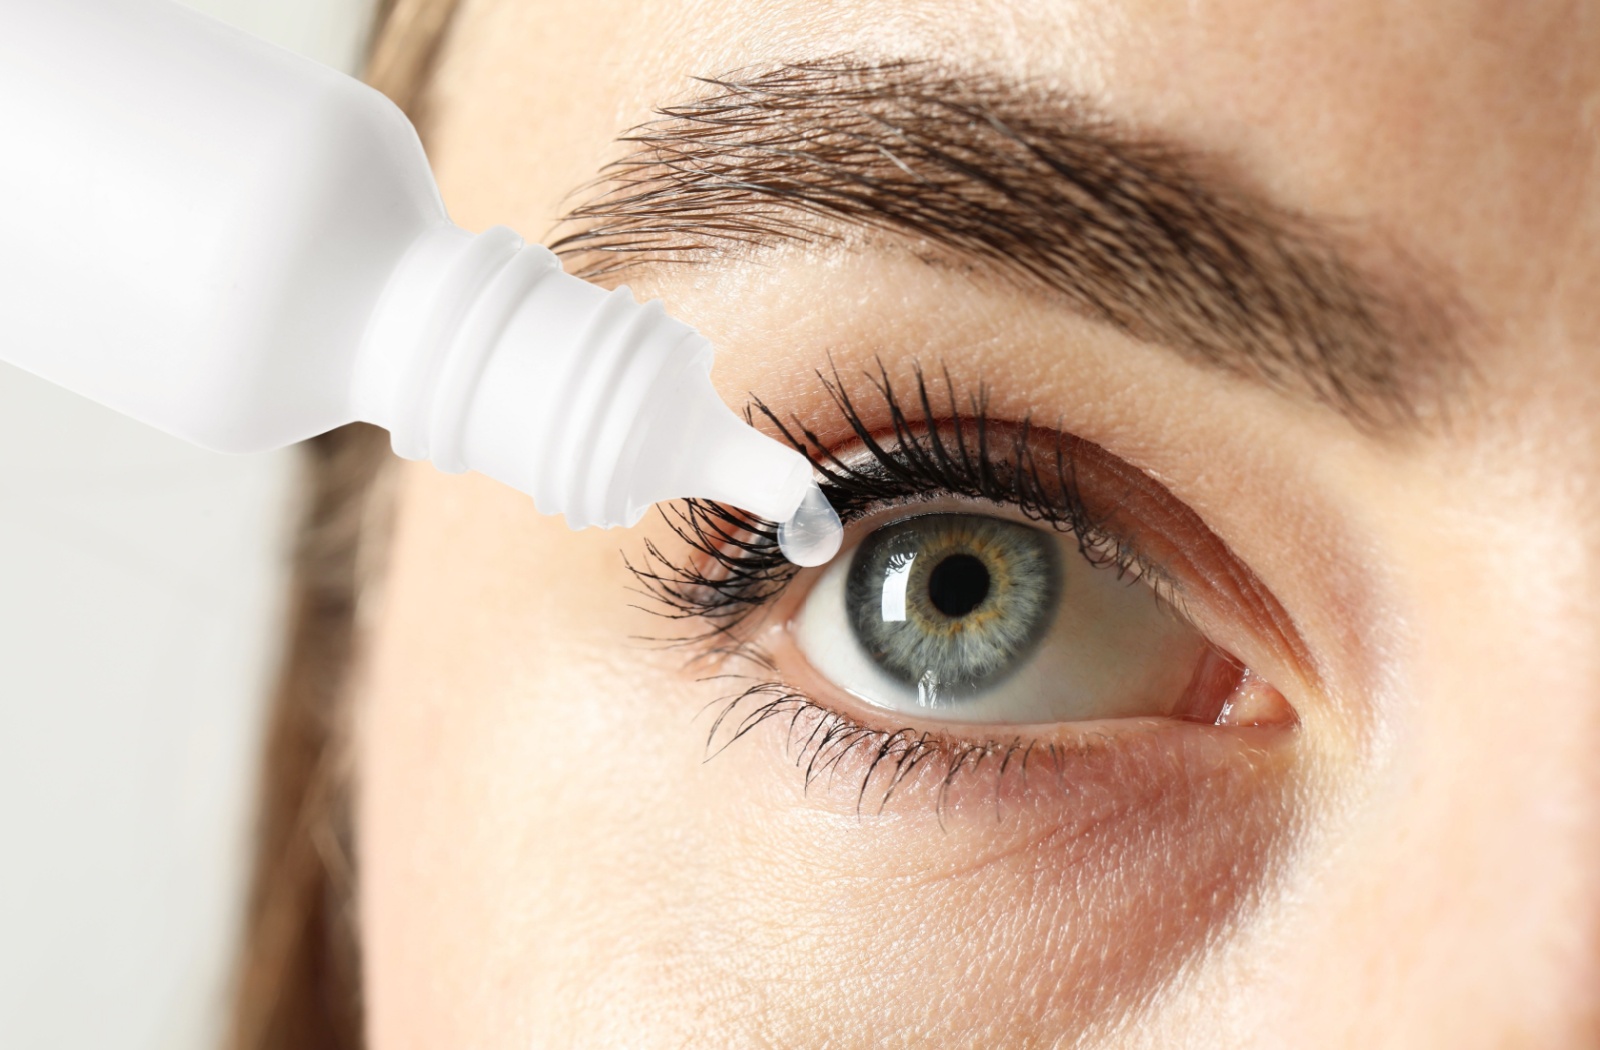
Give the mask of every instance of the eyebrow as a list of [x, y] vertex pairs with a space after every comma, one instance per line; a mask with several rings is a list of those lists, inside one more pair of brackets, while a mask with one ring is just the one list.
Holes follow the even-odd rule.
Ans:
[[603, 170], [587, 198], [566, 213], [551, 244], [583, 276], [598, 277], [644, 263], [697, 263], [786, 242], [843, 241], [853, 229], [901, 236], [1053, 295], [1079, 314], [1197, 361], [1333, 408], [1365, 431], [1411, 428], [1453, 361], [1450, 315], [1409, 255], [1373, 237], [1364, 241], [1274, 203], [1214, 161], [1168, 140], [1127, 129], [1078, 98], [992, 75], [952, 73], [924, 60], [869, 61], [848, 55], [704, 79], [698, 97], [656, 110], [655, 118], [622, 136], [626, 154]]

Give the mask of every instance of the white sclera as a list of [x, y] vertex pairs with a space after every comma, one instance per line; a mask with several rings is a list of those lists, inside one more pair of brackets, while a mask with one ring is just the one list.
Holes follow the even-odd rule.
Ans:
[[840, 517], [814, 481], [793, 516], [778, 527], [778, 540], [781, 551], [790, 562], [800, 567], [811, 567], [825, 564], [837, 554], [842, 543], [843, 529]]

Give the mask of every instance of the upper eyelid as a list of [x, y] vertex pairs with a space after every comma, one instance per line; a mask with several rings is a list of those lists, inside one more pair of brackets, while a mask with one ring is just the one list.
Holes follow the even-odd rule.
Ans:
[[[887, 427], [873, 428], [838, 373], [818, 377], [855, 438], [857, 454], [824, 445], [810, 426], [796, 420], [786, 421], [759, 399], [753, 406], [817, 464], [827, 492], [846, 521], [856, 520], [872, 509], [941, 491], [1017, 508], [1026, 519], [1047, 523], [1092, 542], [1104, 563], [1166, 585], [1168, 599], [1180, 593], [1155, 562], [1140, 558], [1123, 537], [1099, 527], [1085, 506], [1078, 487], [1079, 455], [1094, 455], [1114, 461], [1094, 445], [1064, 431], [989, 416], [983, 384], [963, 404], [954, 379], [942, 372], [943, 396], [935, 396], [922, 369], [913, 368], [911, 412], [905, 411], [903, 394], [880, 361], [878, 373], [866, 378], [888, 415]], [[775, 526], [715, 504], [690, 500], [668, 513], [673, 529], [692, 551], [688, 562], [674, 563], [653, 545], [643, 566], [631, 566], [640, 585], [671, 618], [699, 617], [711, 624], [707, 633], [720, 637], [783, 591], [796, 573], [776, 549]], [[1035, 454], [1038, 440], [1052, 441], [1049, 464]], [[1047, 481], [1040, 466], [1048, 466], [1055, 477]], [[1158, 484], [1135, 471], [1128, 476]]]

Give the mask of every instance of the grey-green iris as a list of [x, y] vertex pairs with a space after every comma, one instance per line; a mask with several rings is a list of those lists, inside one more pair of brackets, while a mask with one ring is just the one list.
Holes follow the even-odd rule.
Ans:
[[846, 583], [846, 607], [855, 636], [869, 656], [890, 675], [916, 688], [920, 706], [948, 706], [979, 694], [1019, 667], [1046, 631], [1061, 599], [1062, 576], [1056, 536], [1020, 523], [980, 515], [929, 514], [893, 523], [866, 537], [854, 555]]

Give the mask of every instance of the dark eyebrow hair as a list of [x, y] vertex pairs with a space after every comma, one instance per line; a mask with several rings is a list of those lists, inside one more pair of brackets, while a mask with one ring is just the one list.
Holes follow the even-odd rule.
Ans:
[[785, 241], [840, 240], [851, 228], [902, 235], [1057, 295], [1080, 314], [1197, 360], [1331, 406], [1367, 431], [1406, 427], [1422, 418], [1424, 401], [1449, 367], [1452, 324], [1416, 264], [1392, 246], [1362, 242], [1273, 203], [1201, 155], [1156, 137], [1131, 133], [1081, 100], [991, 75], [956, 74], [924, 61], [868, 61], [849, 55], [700, 80], [703, 95], [656, 111], [656, 118], [623, 135], [627, 153], [602, 171], [588, 198], [564, 215], [552, 245], [584, 276], [596, 277], [646, 262], [699, 262]]

